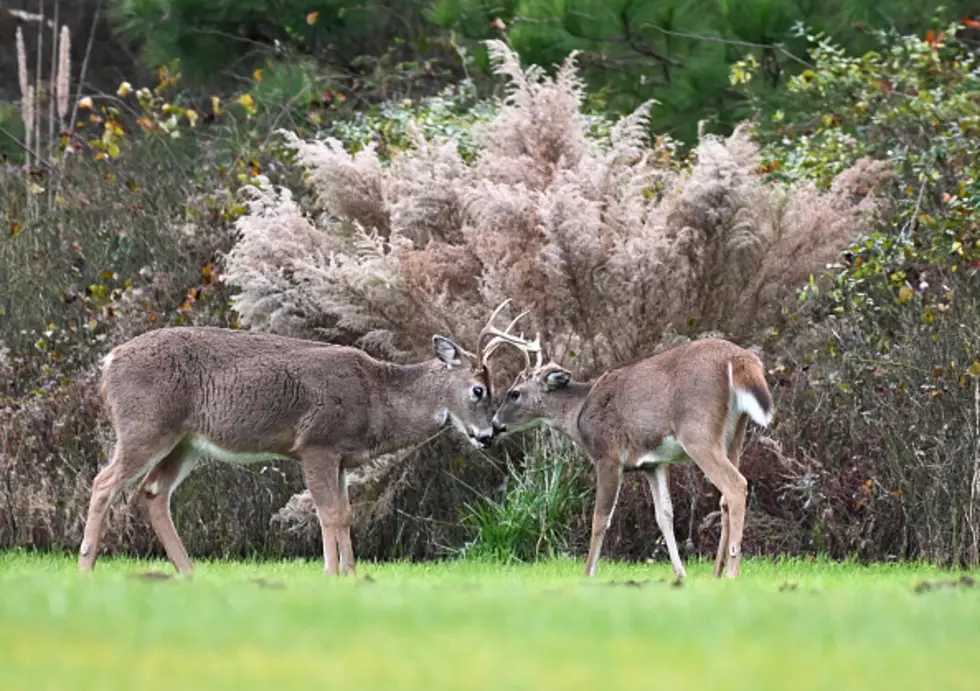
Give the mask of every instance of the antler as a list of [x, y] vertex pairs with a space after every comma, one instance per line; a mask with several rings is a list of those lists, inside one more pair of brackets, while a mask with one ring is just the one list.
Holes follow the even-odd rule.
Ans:
[[[509, 333], [520, 319], [527, 315], [528, 311], [523, 312], [513, 319], [503, 331], [493, 326], [493, 322], [505, 306], [511, 301], [508, 297], [494, 311], [478, 337], [477, 349], [480, 354], [479, 366], [483, 367], [493, 352], [503, 343], [508, 343], [517, 347], [524, 352], [528, 367], [530, 367], [529, 351], [536, 352], [538, 356], [538, 366], [540, 366], [541, 358], [541, 348], [537, 338], [533, 341], [524, 340], [523, 335], [519, 336]], [[486, 346], [482, 346], [485, 336], [493, 336]]]
[[489, 324], [483, 330], [480, 335], [481, 343], [484, 336], [488, 334], [494, 336], [483, 351], [483, 361], [485, 362], [495, 350], [505, 343], [513, 346], [524, 353], [527, 369], [531, 369], [531, 352], [538, 356], [533, 369], [541, 367], [542, 354], [541, 347], [541, 333], [534, 334], [534, 341], [527, 340], [522, 333], [519, 337], [509, 332], [514, 326], [528, 311], [522, 312], [502, 331]]
[[[502, 344], [509, 344], [519, 349], [524, 354], [526, 362], [526, 369], [532, 370], [530, 355], [531, 351], [536, 354], [536, 360], [533, 370], [540, 368], [542, 363], [543, 355], [542, 349], [540, 343], [540, 334], [536, 333], [534, 340], [528, 340], [523, 338], [523, 334], [519, 336], [493, 329], [494, 337], [488, 344], [485, 351], [485, 358], [487, 358]], [[517, 319], [508, 326], [507, 332], [513, 326]], [[526, 314], [526, 312], [520, 315], [518, 319]]]

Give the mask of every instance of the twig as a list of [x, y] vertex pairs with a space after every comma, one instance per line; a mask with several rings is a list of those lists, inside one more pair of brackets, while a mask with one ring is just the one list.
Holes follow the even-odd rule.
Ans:
[[81, 94], [88, 66], [96, 30], [101, 12], [102, 3], [100, 0], [96, 5], [85, 53], [78, 78], [78, 84], [72, 109], [71, 117], [69, 123], [68, 131], [73, 133], [76, 124], [78, 111], [78, 104], [81, 98]]
[[43, 61], [42, 63], [43, 49], [44, 9], [44, 4], [43, 0], [39, 0], [39, 7], [41, 20], [38, 24], [37, 45], [36, 49], [35, 96], [36, 100], [35, 105], [36, 110], [34, 119], [35, 123], [34, 141], [36, 142], [37, 151], [39, 156], [43, 156], [43, 149], [41, 136], [42, 128], [41, 126], [42, 118], [41, 108], [37, 107], [40, 103], [40, 97], [42, 85], [42, 79]]
[[38, 163], [53, 171], [54, 167], [50, 163], [40, 158], [37, 152], [32, 148], [27, 146], [25, 142], [17, 139], [15, 135], [2, 126], [0, 126], [0, 132], [7, 137], [17, 146], [26, 153], [35, 158]]
[[[774, 50], [795, 62], [810, 69], [816, 69], [814, 65], [795, 55], [780, 44], [759, 43], [748, 41], [680, 32], [666, 29], [651, 23], [646, 22], [636, 28], [641, 29], [653, 29], [665, 35], [681, 38], [719, 43], [729, 45]], [[536, 24], [559, 24], [560, 20], [556, 18], [541, 19], [524, 17], [515, 17], [511, 24], [521, 23]], [[581, 36], [598, 42], [610, 42], [624, 39], [614, 38], [604, 38], [600, 37], [594, 38]]]
[[694, 34], [674, 31], [663, 28], [650, 23], [645, 23], [639, 28], [651, 28], [667, 35], [694, 40], [699, 40], [737, 46], [767, 49], [776, 51], [793, 61], [812, 70], [817, 68], [810, 63], [795, 55], [780, 44], [759, 43], [755, 42]]
[[[54, 152], [56, 151], [55, 139], [56, 133], [55, 123], [56, 95], [56, 86], [58, 66], [59, 44], [58, 24], [60, 4], [58, 0], [54, 0], [54, 11], [52, 31], [53, 33], [51, 45], [51, 60], [49, 78], [48, 101], [48, 155], [51, 160], [55, 160]], [[50, 210], [55, 197], [54, 193], [55, 185], [53, 180], [47, 186], [47, 205]], [[61, 246], [60, 222], [55, 230], [58, 245]]]
[[928, 170], [924, 174], [924, 178], [920, 186], [914, 210], [910, 217], [903, 226], [899, 236], [907, 240], [907, 231], [909, 231], [914, 223], [919, 213], [923, 196], [929, 177]]

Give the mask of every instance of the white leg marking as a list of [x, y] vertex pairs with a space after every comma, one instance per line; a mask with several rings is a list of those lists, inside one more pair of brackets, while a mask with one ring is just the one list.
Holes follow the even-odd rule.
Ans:
[[686, 577], [686, 572], [680, 557], [673, 528], [673, 515], [672, 506], [667, 479], [667, 466], [663, 464], [658, 464], [653, 471], [653, 479], [650, 483], [653, 495], [657, 522], [666, 543], [671, 563], [676, 576], [682, 578]]
[[612, 520], [618, 500], [618, 496], [620, 492], [622, 484], [623, 472], [622, 465], [618, 470], [618, 477], [619, 481], [617, 485], [616, 492], [612, 503], [612, 507], [607, 517], [605, 528], [607, 531], [611, 525]]

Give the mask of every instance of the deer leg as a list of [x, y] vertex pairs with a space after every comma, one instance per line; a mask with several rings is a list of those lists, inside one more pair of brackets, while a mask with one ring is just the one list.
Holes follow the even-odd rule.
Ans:
[[173, 523], [170, 505], [172, 494], [197, 462], [195, 458], [190, 456], [179, 446], [162, 461], [152, 468], [142, 482], [138, 490], [139, 495], [146, 509], [153, 529], [163, 545], [167, 555], [179, 573], [191, 575], [194, 569], [191, 561]]
[[[714, 569], [714, 576], [717, 578], [721, 577], [728, 552], [727, 547], [730, 535], [730, 516], [727, 502], [723, 494], [720, 501], [721, 532]], [[748, 418], [745, 414], [741, 414], [738, 419], [728, 451], [728, 456], [733, 466], [739, 468], [740, 456], [746, 430]]]
[[727, 577], [736, 578], [740, 575], [741, 552], [741, 542], [744, 525], [747, 491], [747, 481], [726, 455], [722, 443], [699, 442], [689, 437], [680, 439], [689, 455], [698, 465], [709, 479], [721, 492], [728, 509], [729, 531], [722, 544], [727, 548]]
[[679, 554], [674, 532], [672, 503], [669, 492], [668, 478], [669, 466], [662, 463], [657, 465], [651, 470], [644, 470], [644, 474], [650, 488], [654, 503], [656, 519], [665, 540], [673, 569], [676, 577], [682, 579], [686, 577], [686, 572]]
[[340, 458], [333, 454], [317, 450], [308, 450], [300, 454], [307, 487], [314, 502], [321, 527], [323, 546], [325, 571], [327, 575], [339, 575], [339, 542], [343, 516], [341, 504], [340, 475]]
[[719, 542], [716, 554], [716, 559], [714, 567], [714, 577], [720, 578], [724, 568], [728, 551], [728, 545], [730, 537], [730, 519], [728, 506], [725, 498], [723, 494], [719, 503], [720, 513], [721, 529]]
[[356, 575], [356, 570], [354, 554], [350, 534], [350, 530], [353, 514], [350, 503], [346, 471], [341, 467], [339, 480], [341, 519], [338, 535], [339, 554], [342, 573], [346, 575]]
[[596, 463], [597, 479], [596, 497], [593, 517], [591, 543], [586, 565], [586, 576], [591, 577], [595, 575], [605, 533], [610, 524], [622, 482], [622, 468], [618, 461], [603, 460]]
[[170, 439], [166, 445], [162, 445], [158, 442], [155, 449], [118, 437], [109, 464], [98, 473], [93, 482], [92, 491], [79, 555], [79, 571], [88, 573], [94, 569], [106, 517], [112, 502], [125, 486], [144, 472], [147, 467], [147, 458], [152, 465], [154, 458], [162, 458], [167, 455], [176, 443]]

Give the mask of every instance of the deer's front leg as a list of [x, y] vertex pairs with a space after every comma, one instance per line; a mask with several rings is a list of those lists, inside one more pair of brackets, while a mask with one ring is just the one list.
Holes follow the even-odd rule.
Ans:
[[339, 472], [340, 506], [341, 519], [338, 534], [338, 541], [341, 571], [346, 575], [355, 575], [356, 571], [354, 554], [350, 535], [350, 531], [353, 515], [349, 497], [347, 476], [344, 469], [340, 467]]
[[[315, 506], [321, 527], [326, 575], [338, 575], [339, 560], [338, 543], [345, 517], [340, 483], [341, 479], [341, 460], [339, 456], [320, 449], [308, 449], [300, 453], [305, 480]], [[349, 515], [347, 519], [349, 525]]]
[[586, 576], [591, 577], [595, 575], [605, 533], [611, 522], [622, 480], [622, 471], [621, 464], [616, 460], [604, 460], [596, 461], [597, 486], [590, 548], [586, 566]]

